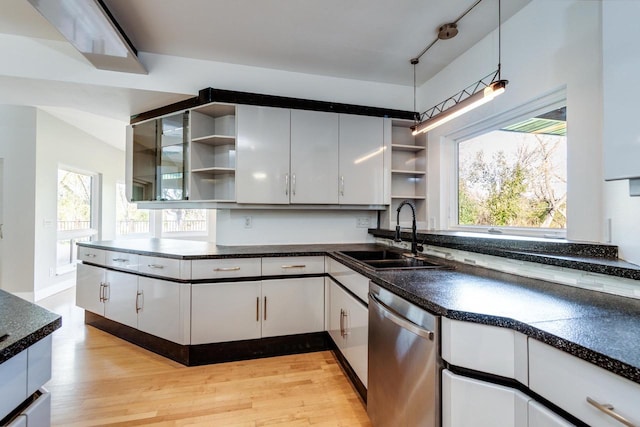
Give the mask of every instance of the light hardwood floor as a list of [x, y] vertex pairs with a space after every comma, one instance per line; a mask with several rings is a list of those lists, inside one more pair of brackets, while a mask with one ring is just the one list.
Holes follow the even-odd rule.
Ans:
[[220, 426], [303, 426], [308, 425], [331, 426], [370, 426], [365, 406], [341, 370], [330, 351], [195, 367], [186, 367], [83, 324], [83, 311], [75, 307], [73, 289], [38, 302], [42, 306], [63, 316], [63, 326], [53, 335], [53, 378], [46, 386], [52, 392], [52, 425], [59, 426]]

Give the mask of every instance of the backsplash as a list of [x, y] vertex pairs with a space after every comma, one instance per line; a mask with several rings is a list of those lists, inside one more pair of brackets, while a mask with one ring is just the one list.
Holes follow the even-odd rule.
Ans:
[[[544, 280], [565, 285], [627, 297], [640, 299], [640, 281], [602, 274], [524, 261], [437, 246], [425, 245], [423, 254], [485, 268], [536, 279]], [[375, 243], [406, 249], [410, 248], [410, 242], [395, 242], [390, 239], [377, 238]]]

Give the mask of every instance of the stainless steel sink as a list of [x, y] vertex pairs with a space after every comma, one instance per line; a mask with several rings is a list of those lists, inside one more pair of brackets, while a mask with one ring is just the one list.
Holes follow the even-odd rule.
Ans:
[[374, 251], [345, 251], [340, 253], [351, 258], [377, 271], [386, 270], [430, 269], [449, 269], [450, 267], [420, 257], [416, 257], [410, 254], [387, 250], [378, 250]]

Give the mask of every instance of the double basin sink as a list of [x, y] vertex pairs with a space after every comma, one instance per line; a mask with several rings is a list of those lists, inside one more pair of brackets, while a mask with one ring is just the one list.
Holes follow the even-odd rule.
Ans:
[[388, 250], [373, 250], [371, 251], [342, 251], [340, 253], [355, 260], [376, 271], [391, 270], [420, 269], [446, 269], [451, 267], [436, 263], [419, 256], [415, 256], [409, 253], [404, 253]]

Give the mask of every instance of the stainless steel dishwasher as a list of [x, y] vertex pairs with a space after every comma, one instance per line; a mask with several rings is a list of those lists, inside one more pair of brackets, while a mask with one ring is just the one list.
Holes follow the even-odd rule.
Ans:
[[438, 356], [439, 328], [440, 318], [431, 314], [373, 283], [370, 283], [369, 302], [368, 375], [367, 412], [374, 427], [419, 427], [435, 427], [439, 425], [440, 415], [439, 373], [440, 365]]

